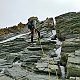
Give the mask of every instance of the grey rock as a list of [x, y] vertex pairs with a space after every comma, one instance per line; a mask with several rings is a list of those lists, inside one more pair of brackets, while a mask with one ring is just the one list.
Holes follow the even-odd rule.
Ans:
[[[0, 77], [3, 76], [5, 75], [0, 72]], [[1, 80], [1, 79], [0, 78], [0, 80]]]
[[5, 57], [7, 58], [6, 59], [8, 63], [12, 63], [15, 62], [16, 58], [17, 60], [20, 59], [20, 55], [9, 55]]
[[80, 65], [80, 57], [75, 56], [73, 57], [68, 57], [68, 62], [74, 64]]
[[49, 58], [48, 56], [44, 54], [44, 56], [40, 59], [39, 63], [40, 62], [44, 63], [42, 62], [47, 63], [50, 61], [50, 62], [54, 62], [53, 59], [54, 58]]
[[70, 77], [70, 80], [76, 80], [76, 77]]
[[80, 50], [76, 50], [75, 52], [75, 56], [79, 56], [80, 58]]
[[67, 68], [67, 75], [68, 79], [70, 77], [77, 77], [75, 76], [80, 77], [80, 65], [79, 65], [68, 63]]
[[75, 57], [75, 52], [70, 52], [72, 53], [65, 53], [68, 54], [68, 57]]
[[49, 70], [50, 67], [50, 72], [52, 73], [56, 73], [55, 70], [59, 70], [57, 65], [53, 65], [46, 63], [35, 63], [36, 67], [36, 70], [34, 71], [43, 72], [48, 72]]
[[22, 62], [27, 62], [25, 63], [32, 62], [36, 62], [40, 59], [36, 58], [29, 58], [27, 59], [26, 59]]
[[17, 38], [14, 40], [19, 41], [25, 41], [25, 39], [23, 38]]
[[11, 68], [13, 66], [11, 65], [1, 64], [0, 67], [1, 69], [6, 68]]
[[5, 57], [7, 53], [3, 52], [0, 53], [0, 58], [5, 58]]
[[35, 58], [40, 59], [42, 57], [40, 56], [33, 55], [28, 58]]
[[[28, 80], [48, 80], [49, 78], [49, 76], [45, 74], [43, 74], [37, 73], [39, 74], [34, 73], [30, 73], [27, 77], [30, 79]], [[56, 80], [56, 76], [52, 75], [50, 75], [50, 80]]]
[[39, 44], [46, 45], [46, 44], [50, 44], [51, 42], [47, 39], [49, 38], [44, 38], [44, 41], [42, 38], [39, 43]]
[[76, 80], [80, 80], [80, 77], [76, 77]]
[[21, 68], [17, 66], [18, 67], [13, 67], [8, 69], [8, 68], [5, 69], [4, 74], [11, 77], [15, 79], [19, 79], [20, 78], [28, 76], [27, 75], [27, 71], [23, 69], [21, 69]]
[[4, 76], [0, 76], [0, 80], [15, 80], [7, 76], [3, 75]]
[[0, 59], [0, 60], [0, 64], [8, 62], [6, 61], [8, 60]]
[[33, 47], [35, 46], [32, 47], [28, 46], [27, 49], [32, 50], [41, 50], [41, 47]]
[[54, 52], [53, 52], [49, 55], [52, 57], [57, 57], [58, 55]]
[[70, 80], [80, 80], [80, 77], [70, 77]]

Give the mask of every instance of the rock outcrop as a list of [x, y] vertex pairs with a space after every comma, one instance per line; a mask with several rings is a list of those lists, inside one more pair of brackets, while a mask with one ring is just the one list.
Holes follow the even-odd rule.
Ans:
[[69, 55], [68, 56], [67, 71], [67, 75], [68, 79], [70, 77], [80, 77], [80, 55], [79, 57], [80, 51], [79, 53], [80, 49], [80, 12], [76, 13], [77, 12], [72, 12], [68, 13], [58, 16], [54, 19], [56, 19], [56, 28], [58, 37], [63, 38], [61, 39], [66, 38], [63, 40], [62, 49], [62, 53]]
[[15, 25], [11, 27], [6, 28], [8, 27], [0, 29], [0, 36], [7, 35], [5, 34], [15, 33], [20, 31], [27, 25], [20, 22], [17, 26]]
[[[46, 18], [46, 20], [40, 22], [39, 27], [41, 35], [41, 39], [39, 40], [37, 39], [37, 35], [35, 32], [34, 37], [34, 42], [32, 46], [31, 42], [30, 38], [31, 38], [30, 34], [26, 34], [26, 32], [28, 32], [28, 30], [27, 26], [24, 26], [27, 24], [23, 24], [21, 23], [16, 26], [1, 30], [5, 33], [4, 34], [2, 32], [0, 38], [1, 42], [2, 40], [10, 38], [11, 37], [15, 39], [12, 39], [9, 42], [9, 40], [2, 43], [0, 43], [0, 79], [5, 80], [49, 80], [47, 79], [54, 80], [52, 79], [56, 80], [58, 78], [61, 80], [65, 78], [65, 72], [66, 74], [68, 79], [66, 79], [64, 80], [80, 79], [80, 42], [80, 32], [79, 25], [80, 13], [72, 12], [71, 13], [67, 13], [56, 17], [55, 20], [56, 20], [56, 24], [54, 28], [54, 25], [53, 18]], [[17, 35], [22, 34], [22, 33], [26, 35], [23, 35], [16, 38], [14, 38]], [[4, 35], [5, 34], [7, 35]], [[56, 35], [53, 35], [54, 34]]]
[[[13, 39], [10, 38], [11, 39], [9, 42], [9, 40], [2, 43], [0, 43], [0, 71], [1, 75], [3, 74], [6, 76], [1, 76], [0, 79], [4, 79], [5, 80], [4, 78], [6, 78], [6, 80], [10, 79], [11, 80], [36, 80], [34, 79], [39, 80], [43, 80], [41, 79], [45, 80], [48, 79], [48, 75], [50, 70], [50, 73], [54, 75], [53, 77], [51, 74], [51, 80], [56, 79], [56, 78], [55, 74], [60, 75], [60, 73], [57, 63], [56, 59], [53, 59], [55, 58], [51, 56], [53, 51], [54, 51], [54, 48], [56, 48], [56, 42], [54, 41], [52, 42], [48, 40], [52, 34], [52, 32], [51, 32], [54, 27], [53, 20], [52, 18], [49, 18], [44, 21], [43, 22], [44, 25], [42, 26], [41, 27], [42, 23], [40, 23], [40, 28], [41, 36], [42, 36], [39, 42], [37, 39], [37, 35], [35, 32], [34, 39], [34, 46], [31, 46], [30, 34], [23, 35], [17, 38]], [[12, 38], [18, 34], [13, 33], [15, 32], [19, 30], [20, 28], [21, 27], [17, 28], [16, 26], [14, 27], [10, 27], [9, 29], [13, 34], [13, 37]], [[21, 30], [23, 31], [20, 31], [20, 34], [23, 33], [25, 34], [25, 30], [27, 29], [27, 25], [26, 27]], [[17, 26], [23, 26], [23, 24], [21, 23]], [[9, 37], [6, 37], [7, 40]], [[44, 26], [45, 25], [47, 26]], [[5, 35], [4, 36], [5, 38]]]

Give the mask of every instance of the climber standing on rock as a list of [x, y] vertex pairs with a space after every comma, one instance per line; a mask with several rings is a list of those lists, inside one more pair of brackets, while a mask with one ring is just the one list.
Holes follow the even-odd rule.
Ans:
[[28, 29], [30, 29], [31, 33], [31, 42], [33, 46], [33, 42], [34, 32], [37, 32], [38, 34], [38, 41], [40, 38], [40, 32], [37, 27], [37, 25], [39, 22], [37, 17], [30, 17], [28, 20]]

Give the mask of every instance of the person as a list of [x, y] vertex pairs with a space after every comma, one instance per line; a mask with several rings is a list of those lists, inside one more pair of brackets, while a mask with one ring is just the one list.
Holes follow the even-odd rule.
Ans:
[[38, 41], [40, 38], [40, 32], [38, 28], [37, 29], [37, 24], [40, 22], [36, 19], [35, 18], [34, 16], [33, 18], [29, 18], [28, 21], [28, 29], [30, 29], [31, 33], [31, 41], [32, 45], [33, 43], [34, 32], [37, 32], [38, 34]]
[[63, 79], [61, 80], [64, 80], [65, 76], [66, 78], [67, 70], [67, 66], [68, 54], [61, 53], [61, 57], [59, 62], [58, 60], [58, 63], [57, 63], [60, 70], [60, 73]]
[[65, 67], [65, 73], [67, 73], [67, 66], [68, 54], [61, 53], [63, 54], [61, 54], [60, 65]]

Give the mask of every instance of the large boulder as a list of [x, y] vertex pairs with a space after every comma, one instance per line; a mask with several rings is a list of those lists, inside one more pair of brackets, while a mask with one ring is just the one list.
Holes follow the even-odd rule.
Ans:
[[4, 74], [8, 76], [13, 78], [14, 79], [19, 79], [23, 77], [26, 77], [27, 75], [27, 71], [23, 69], [19, 68], [21, 67], [15, 66], [17, 67], [7, 68], [5, 69]]
[[78, 65], [72, 64], [68, 64], [67, 69], [67, 75], [68, 79], [70, 77], [77, 77], [75, 76], [80, 77], [80, 66]]
[[45, 73], [49, 73], [49, 71], [50, 69], [50, 72], [56, 74], [56, 70], [57, 70], [59, 75], [59, 69], [57, 65], [54, 65], [46, 63], [35, 63], [36, 67], [35, 65], [35, 71]]
[[10, 77], [6, 76], [5, 75], [0, 73], [0, 80], [15, 80], [11, 78]]

